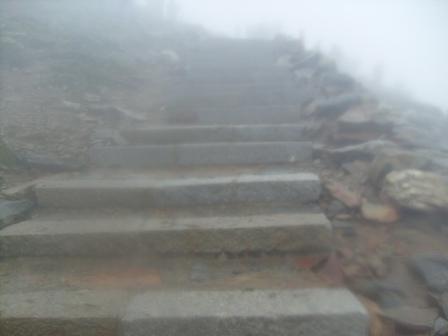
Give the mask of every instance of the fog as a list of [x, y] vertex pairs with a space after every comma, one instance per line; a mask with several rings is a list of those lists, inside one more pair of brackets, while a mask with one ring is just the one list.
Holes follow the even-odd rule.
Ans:
[[245, 37], [255, 30], [277, 32], [298, 37], [303, 36], [307, 46], [338, 55], [348, 70], [364, 78], [379, 77], [383, 85], [411, 93], [417, 98], [448, 110], [448, 1], [442, 0], [337, 0], [243, 0], [178, 0], [180, 16], [185, 20], [203, 25], [213, 31], [232, 36]]

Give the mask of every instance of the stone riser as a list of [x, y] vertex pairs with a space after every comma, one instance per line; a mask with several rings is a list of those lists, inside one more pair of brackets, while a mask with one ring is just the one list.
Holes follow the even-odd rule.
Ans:
[[262, 125], [271, 124], [271, 125], [288, 123], [295, 124], [300, 123], [301, 119], [300, 114], [301, 109], [299, 105], [252, 105], [230, 108], [220, 108], [214, 107], [206, 108], [205, 106], [197, 107], [190, 107], [185, 105], [176, 107], [172, 106], [167, 110], [165, 119], [171, 124], [182, 124], [217, 125], [230, 125], [241, 124]]
[[305, 335], [310, 336], [368, 336], [368, 319], [366, 311], [350, 292], [340, 289], [294, 289], [296, 290], [175, 291], [152, 291], [136, 295], [134, 299], [118, 291], [90, 290], [54, 291], [6, 294], [0, 295], [0, 305], [2, 313], [0, 335], [35, 336], [61, 335], [68, 336], [145, 336], [149, 335], [160, 336], [169, 335], [178, 336], [244, 336], [251, 335], [270, 336], [274, 335], [285, 336]]
[[227, 126], [195, 126], [173, 127], [157, 127], [125, 130], [120, 133], [128, 144], [170, 144], [187, 143], [191, 144], [196, 143], [231, 142], [294, 142], [304, 140], [303, 130], [304, 132], [304, 127], [300, 125], [231, 125]]
[[202, 178], [188, 178], [169, 180], [146, 179], [142, 177], [123, 179], [119, 177], [112, 179], [90, 179], [50, 180], [37, 184], [35, 188], [38, 203], [41, 207], [70, 208], [121, 207], [142, 208], [186, 207], [204, 205], [237, 205], [255, 203], [267, 203], [272, 204], [293, 203], [298, 205], [312, 203], [318, 200], [321, 190], [319, 178], [313, 174], [299, 173], [288, 173], [284, 174], [225, 176]]
[[266, 143], [216, 143], [194, 144], [156, 145], [122, 146], [105, 147], [101, 146], [90, 149], [90, 161], [93, 166], [104, 167], [145, 168], [168, 167], [210, 166], [217, 165], [248, 165], [294, 163], [304, 162], [312, 159], [312, 144], [303, 142], [284, 142]]
[[276, 253], [327, 254], [331, 250], [332, 242], [331, 226], [325, 216], [317, 214], [296, 213], [287, 215], [265, 215], [238, 217], [154, 218], [150, 215], [146, 216], [115, 217], [93, 216], [87, 219], [33, 220], [18, 224], [0, 232], [0, 257], [78, 256], [179, 255], [204, 254], [218, 254], [222, 252], [233, 254], [248, 253]]

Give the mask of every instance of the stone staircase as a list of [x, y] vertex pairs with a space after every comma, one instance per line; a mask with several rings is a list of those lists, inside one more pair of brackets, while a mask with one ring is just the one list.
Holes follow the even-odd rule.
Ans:
[[0, 335], [100, 335], [104, 336], [191, 335], [247, 336], [252, 335], [326, 335], [360, 336], [368, 334], [368, 317], [363, 307], [349, 291], [343, 288], [330, 288], [306, 268], [299, 268], [302, 260], [321, 260], [333, 250], [331, 225], [317, 205], [321, 189], [319, 177], [311, 171], [312, 144], [307, 142], [293, 106], [300, 100], [286, 71], [275, 68], [275, 45], [270, 42], [217, 39], [191, 49], [185, 58], [190, 67], [173, 90], [172, 100], [166, 105], [167, 120], [179, 124], [142, 126], [116, 131], [114, 144], [93, 146], [90, 153], [92, 166], [88, 171], [57, 175], [41, 180], [33, 187], [39, 207], [32, 219], [0, 230]]

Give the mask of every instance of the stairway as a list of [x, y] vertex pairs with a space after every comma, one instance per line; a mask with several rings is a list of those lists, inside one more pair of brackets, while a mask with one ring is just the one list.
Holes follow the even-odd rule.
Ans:
[[302, 260], [321, 260], [332, 251], [331, 225], [317, 205], [321, 189], [319, 178], [311, 169], [312, 144], [307, 142], [294, 107], [301, 98], [293, 92], [293, 80], [275, 66], [275, 49], [272, 42], [216, 39], [190, 50], [187, 58], [190, 69], [173, 90], [172, 100], [167, 106], [167, 125], [143, 125], [130, 129], [116, 130], [118, 142], [112, 145], [98, 144], [90, 149], [91, 167], [87, 172], [59, 174], [41, 180], [33, 187], [40, 207], [33, 218], [0, 231], [0, 335], [73, 335], [94, 336], [192, 335], [242, 336], [255, 335], [360, 336], [368, 334], [368, 319], [365, 310], [356, 298], [345, 288], [329, 288], [310, 270], [298, 267]]

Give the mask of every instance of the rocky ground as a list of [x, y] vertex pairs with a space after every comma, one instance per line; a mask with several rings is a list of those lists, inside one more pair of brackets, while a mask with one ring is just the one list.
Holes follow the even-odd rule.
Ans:
[[[373, 316], [372, 335], [448, 335], [447, 287], [448, 283], [448, 227], [446, 223], [448, 208], [448, 158], [446, 133], [448, 116], [436, 108], [413, 101], [409, 98], [396, 98], [382, 94], [374, 94], [363, 86], [349, 81], [341, 82], [343, 76], [332, 70], [332, 64], [316, 54], [314, 71], [308, 72], [309, 80], [319, 84], [319, 98], [311, 100], [304, 110], [304, 119], [308, 120], [310, 136], [316, 141], [314, 166], [319, 172], [325, 187], [321, 200], [321, 206], [332, 221], [336, 232], [337, 247], [332, 257], [323, 268], [323, 272], [333, 281], [347, 283], [363, 300]], [[299, 79], [306, 69], [298, 63], [292, 62], [292, 67]], [[333, 79], [339, 77], [336, 86]]]
[[[312, 269], [323, 279], [331, 283], [346, 283], [362, 298], [372, 315], [372, 335], [448, 335], [448, 227], [446, 221], [448, 209], [448, 116], [436, 108], [402, 97], [376, 93], [338, 71], [333, 63], [318, 53], [291, 48], [279, 60], [279, 65], [289, 67], [299, 84], [308, 88], [308, 98], [300, 109], [309, 137], [316, 142], [314, 164], [325, 186], [320, 205], [334, 224], [336, 245], [333, 255], [327, 260], [308, 258], [297, 260], [299, 267]], [[166, 41], [166, 35], [154, 39], [153, 48], [124, 53], [132, 49], [130, 45], [115, 49], [114, 41], [98, 48], [105, 40], [99, 39], [80, 45], [70, 44], [72, 56], [76, 50], [77, 58], [69, 58], [65, 42], [72, 32], [59, 32], [59, 38], [38, 32], [48, 28], [37, 21], [8, 20], [2, 20], [2, 42], [12, 54], [1, 59], [2, 97], [0, 106], [2, 138], [0, 145], [0, 172], [3, 195], [0, 204], [0, 227], [8, 225], [27, 216], [33, 207], [33, 200], [27, 198], [26, 182], [56, 171], [79, 169], [85, 165], [86, 150], [95, 141], [94, 132], [103, 126], [112, 127], [118, 123], [133, 123], [145, 120], [160, 122], [161, 92], [169, 74], [178, 70], [179, 55], [155, 41]], [[117, 57], [100, 60], [91, 57], [93, 49], [103, 49], [104, 53]], [[30, 47], [37, 37], [47, 36], [36, 45], [51, 46], [53, 58], [49, 58], [48, 48]], [[117, 63], [124, 58], [133, 61]], [[9, 189], [17, 184], [23, 187]]]

